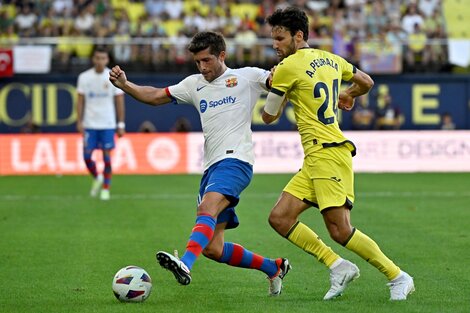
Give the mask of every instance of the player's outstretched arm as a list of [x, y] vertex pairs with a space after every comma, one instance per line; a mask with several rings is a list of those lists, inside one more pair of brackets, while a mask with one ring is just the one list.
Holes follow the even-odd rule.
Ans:
[[113, 85], [122, 90], [126, 93], [130, 95], [137, 100], [150, 105], [159, 105], [171, 102], [171, 100], [166, 93], [164, 89], [147, 86], [140, 86], [128, 81], [125, 72], [118, 66], [114, 66], [111, 70], [109, 74], [109, 79], [113, 84]]
[[354, 99], [357, 97], [368, 93], [373, 86], [374, 82], [371, 77], [367, 74], [357, 69], [356, 73], [354, 75], [350, 81], [354, 83], [343, 92], [340, 92], [339, 97], [338, 107], [343, 110], [348, 110], [348, 111], [352, 109], [354, 105]]

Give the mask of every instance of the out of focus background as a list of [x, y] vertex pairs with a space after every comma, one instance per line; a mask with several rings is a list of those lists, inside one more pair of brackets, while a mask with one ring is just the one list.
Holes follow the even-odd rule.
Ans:
[[[310, 19], [309, 42], [311, 46], [339, 54], [373, 77], [376, 84], [369, 94], [357, 99], [353, 112], [338, 112], [341, 129], [355, 133], [352, 138], [377, 138], [378, 142], [358, 142], [366, 151], [384, 152], [370, 158], [382, 159], [391, 154], [380, 145], [394, 142], [398, 150], [394, 155], [424, 155], [445, 157], [449, 155], [469, 158], [470, 143], [458, 141], [418, 143], [411, 146], [395, 140], [384, 140], [382, 136], [392, 130], [412, 131], [408, 134], [401, 133], [405, 139], [415, 138], [416, 131], [470, 130], [470, 32], [467, 22], [470, 18], [470, 7], [465, 0], [331, 0], [290, 0], [247, 1], [243, 0], [57, 0], [1, 0], [0, 7], [0, 134], [41, 133], [56, 155], [60, 155], [54, 133], [68, 134], [76, 132], [76, 86], [78, 74], [91, 67], [90, 56], [95, 46], [105, 46], [111, 53], [110, 66], [118, 64], [128, 73], [128, 79], [140, 84], [164, 87], [176, 83], [197, 70], [186, 48], [190, 39], [197, 31], [214, 30], [224, 33], [228, 44], [228, 66], [233, 67], [256, 66], [268, 69], [277, 63], [277, 58], [271, 46], [270, 29], [264, 19], [276, 9], [294, 5], [305, 9]], [[168, 105], [157, 108], [148, 107], [126, 96], [126, 132], [131, 133], [152, 133], [156, 136], [172, 136], [175, 132], [197, 137], [201, 129], [198, 113], [193, 107]], [[292, 109], [289, 105], [278, 123], [266, 127], [259, 116], [264, 102], [263, 97], [258, 103], [253, 116], [253, 131], [263, 131], [268, 147], [282, 136], [276, 132], [290, 132], [296, 129]], [[1, 148], [12, 160], [14, 155], [22, 155], [27, 147], [34, 153], [37, 137], [10, 137], [3, 139]], [[293, 132], [294, 148], [280, 149], [289, 156], [301, 156], [296, 137]], [[147, 151], [145, 147], [136, 147], [136, 138], [128, 144], [138, 151]], [[69, 143], [62, 151], [69, 151], [76, 143]], [[200, 163], [200, 155], [186, 157]], [[362, 135], [356, 131], [372, 131], [371, 135]], [[12, 138], [26, 140], [12, 145]], [[427, 134], [435, 140], [443, 134]], [[200, 151], [198, 146], [183, 151]], [[262, 153], [278, 153], [273, 149]]]
[[[462, 260], [470, 260], [468, 231], [470, 179], [470, 0], [271, 0], [257, 1], [235, 0], [0, 0], [0, 238], [0, 268], [2, 272], [0, 304], [1, 312], [283, 312], [469, 312], [470, 273], [462, 268]], [[321, 299], [329, 286], [328, 269], [275, 233], [268, 224], [268, 215], [284, 186], [303, 164], [303, 154], [290, 103], [277, 123], [265, 127], [260, 114], [266, 98], [261, 97], [254, 110], [252, 120], [255, 160], [253, 181], [242, 194], [237, 210], [242, 225], [224, 237], [268, 257], [288, 257], [294, 268], [284, 280], [283, 294], [277, 299], [267, 296], [267, 281], [260, 272], [232, 268], [201, 258], [192, 270], [193, 282], [185, 289], [176, 284], [172, 276], [155, 264], [155, 251], [183, 251], [190, 228], [194, 226], [197, 192], [202, 169], [204, 139], [197, 111], [190, 105], [145, 106], [126, 95], [126, 134], [117, 140], [112, 156], [112, 185], [110, 202], [90, 197], [90, 179], [83, 158], [83, 139], [76, 129], [77, 76], [91, 66], [90, 55], [95, 46], [106, 46], [111, 54], [110, 67], [118, 63], [134, 83], [162, 87], [169, 86], [198, 71], [185, 48], [195, 31], [218, 30], [227, 37], [230, 67], [258, 66], [269, 70], [278, 61], [271, 46], [270, 29], [263, 20], [276, 9], [291, 5], [302, 7], [310, 17], [309, 45], [341, 55], [374, 78], [375, 85], [369, 94], [357, 99], [353, 112], [338, 112], [339, 125], [358, 148], [354, 162], [356, 198], [352, 215], [354, 225], [370, 234], [396, 263], [414, 277], [417, 291], [404, 303], [390, 303], [386, 279], [359, 257], [329, 239], [321, 215], [313, 208], [300, 217], [334, 250], [360, 267], [361, 276], [340, 299], [328, 303]], [[146, 268], [155, 286], [149, 299], [143, 305], [125, 305], [115, 300], [110, 286], [116, 270], [130, 264]], [[94, 153], [99, 173], [103, 168], [101, 153]]]

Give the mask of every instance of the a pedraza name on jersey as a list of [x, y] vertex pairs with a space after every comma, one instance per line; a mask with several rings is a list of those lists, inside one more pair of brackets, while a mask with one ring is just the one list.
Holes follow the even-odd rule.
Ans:
[[319, 67], [325, 66], [329, 66], [338, 71], [338, 64], [331, 59], [327, 58], [317, 58], [319, 59], [314, 59], [310, 64], [312, 70], [306, 70], [306, 74], [310, 76], [312, 79], [316, 71]]

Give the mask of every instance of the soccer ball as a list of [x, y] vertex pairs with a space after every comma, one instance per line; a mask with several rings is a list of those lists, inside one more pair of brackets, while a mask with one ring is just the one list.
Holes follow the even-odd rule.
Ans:
[[112, 287], [114, 294], [118, 300], [126, 302], [142, 302], [148, 298], [151, 292], [152, 286], [152, 282], [150, 277], [148, 273], [143, 269], [137, 266], [128, 266], [119, 270], [115, 275], [113, 280]]

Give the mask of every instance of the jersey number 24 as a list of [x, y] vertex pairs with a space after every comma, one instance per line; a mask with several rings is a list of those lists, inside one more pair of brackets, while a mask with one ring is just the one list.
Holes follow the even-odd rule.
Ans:
[[323, 82], [319, 82], [315, 85], [313, 94], [315, 99], [322, 97], [321, 91], [323, 91], [325, 96], [325, 100], [319, 108], [317, 114], [319, 121], [326, 125], [334, 123], [338, 108], [337, 104], [338, 100], [338, 96], [339, 88], [338, 79], [333, 79], [332, 90], [333, 93], [332, 98], [333, 100], [332, 107], [334, 115], [330, 117], [326, 117], [325, 114], [330, 104], [330, 90], [327, 85], [327, 84]]

